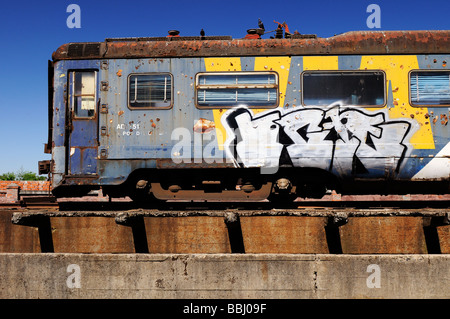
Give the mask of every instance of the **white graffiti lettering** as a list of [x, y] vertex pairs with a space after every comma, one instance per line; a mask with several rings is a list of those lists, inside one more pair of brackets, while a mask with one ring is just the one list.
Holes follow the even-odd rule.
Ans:
[[407, 142], [416, 129], [417, 123], [413, 120], [404, 119], [398, 120], [390, 120], [386, 110], [372, 112], [353, 106], [342, 106], [340, 102], [336, 102], [325, 108], [314, 107], [302, 108], [286, 111], [280, 108], [263, 112], [256, 115], [246, 107], [240, 107], [228, 110], [222, 118], [222, 122], [227, 132], [227, 138], [225, 145], [227, 156], [234, 158], [235, 166], [248, 167], [278, 167], [282, 165], [290, 165], [296, 167], [313, 167], [336, 172], [340, 174], [366, 174], [370, 172], [372, 176], [378, 174], [385, 175], [387, 170], [393, 173], [398, 173], [403, 160], [407, 154], [409, 149]]

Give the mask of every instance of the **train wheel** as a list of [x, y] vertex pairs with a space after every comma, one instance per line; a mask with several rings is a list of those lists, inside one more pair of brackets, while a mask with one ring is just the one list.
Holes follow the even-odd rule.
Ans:
[[273, 185], [273, 188], [271, 193], [268, 198], [269, 201], [272, 202], [280, 204], [293, 202], [297, 197], [297, 195], [293, 192], [293, 188], [292, 184], [289, 179], [285, 178], [278, 178]]
[[150, 184], [147, 180], [139, 180], [135, 185], [134, 189], [130, 189], [129, 196], [134, 202], [139, 203], [149, 203], [156, 202], [159, 200], [152, 194]]

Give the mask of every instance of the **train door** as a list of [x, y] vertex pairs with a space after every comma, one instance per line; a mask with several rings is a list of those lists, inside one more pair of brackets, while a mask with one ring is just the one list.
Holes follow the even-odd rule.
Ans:
[[98, 131], [97, 98], [96, 94], [97, 80], [97, 71], [91, 70], [69, 71], [68, 104], [68, 148], [67, 174], [80, 176], [93, 175], [97, 174]]

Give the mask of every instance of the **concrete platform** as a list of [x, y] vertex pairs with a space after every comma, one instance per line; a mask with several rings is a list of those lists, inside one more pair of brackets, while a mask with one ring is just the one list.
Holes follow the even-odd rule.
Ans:
[[372, 298], [417, 299], [450, 299], [450, 254], [434, 255], [355, 255], [307, 254], [117, 254], [1, 253], [0, 258], [0, 299], [35, 299], [41, 298], [54, 299], [126, 299], [130, 298], [163, 299], [186, 299], [215, 298], [238, 299], [332, 299], [336, 298], [355, 299]]

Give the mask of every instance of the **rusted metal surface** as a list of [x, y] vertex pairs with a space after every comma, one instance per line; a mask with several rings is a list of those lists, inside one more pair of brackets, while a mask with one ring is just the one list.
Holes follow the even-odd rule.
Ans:
[[242, 227], [242, 233], [244, 241], [245, 253], [329, 253], [328, 249], [324, 227], [326, 218], [318, 217], [275, 216], [277, 217], [263, 216], [255, 217], [243, 217], [240, 219]]
[[37, 253], [44, 252], [67, 253], [277, 253], [372, 254], [450, 254], [450, 233], [449, 216], [446, 210], [353, 210], [324, 209], [272, 210], [268, 211], [256, 210], [197, 210], [183, 211], [174, 209], [165, 211], [155, 210], [107, 211], [18, 211], [6, 210], [0, 211], [0, 225], [3, 230], [0, 234], [0, 253]]
[[440, 248], [442, 254], [450, 254], [450, 225], [443, 225], [436, 227], [439, 238]]
[[211, 131], [215, 128], [215, 123], [212, 121], [206, 119], [200, 118], [195, 124], [193, 130], [198, 133], [207, 133]]
[[196, 217], [186, 217], [182, 218], [176, 217], [150, 217], [144, 219], [147, 234], [149, 251], [151, 253], [231, 253], [227, 229], [223, 218], [219, 217], [207, 217], [200, 216]]
[[206, 190], [180, 190], [175, 193], [168, 190], [163, 189], [159, 183], [151, 183], [152, 193], [159, 199], [169, 200], [173, 199], [180, 200], [201, 200], [222, 201], [231, 200], [244, 201], [249, 200], [253, 201], [258, 200], [264, 200], [270, 193], [272, 187], [271, 183], [263, 184], [261, 188], [248, 193], [242, 190], [225, 190], [218, 192], [209, 192]]
[[86, 217], [81, 218], [59, 217], [52, 217], [51, 221], [54, 252], [59, 253], [134, 253], [135, 251], [133, 240], [132, 232], [130, 228], [116, 223], [114, 218], [104, 217]]
[[348, 224], [341, 226], [340, 230], [343, 253], [352, 254], [363, 254], [367, 253], [384, 254], [427, 254], [427, 249], [423, 227], [423, 218], [404, 216], [395, 216], [393, 217], [360, 217], [350, 218]]
[[353, 31], [327, 38], [297, 39], [244, 39], [222, 40], [206, 40], [202, 41], [194, 40], [166, 41], [145, 41], [129, 40], [109, 42], [101, 42], [78, 44], [88, 46], [98, 46], [98, 52], [94, 53], [88, 50], [88, 54], [80, 48], [73, 52], [74, 48], [69, 49], [70, 43], [61, 46], [53, 53], [53, 61], [79, 58], [88, 59], [109, 58], [180, 57], [184, 56], [197, 57], [228, 56], [281, 55], [319, 55], [364, 54], [403, 54], [448, 53], [450, 42], [450, 31]]
[[4, 211], [0, 211], [0, 253], [4, 253], [8, 252], [13, 253], [37, 253], [41, 252], [38, 229], [34, 227], [29, 227], [21, 225], [13, 225], [11, 222], [13, 211], [2, 210]]

